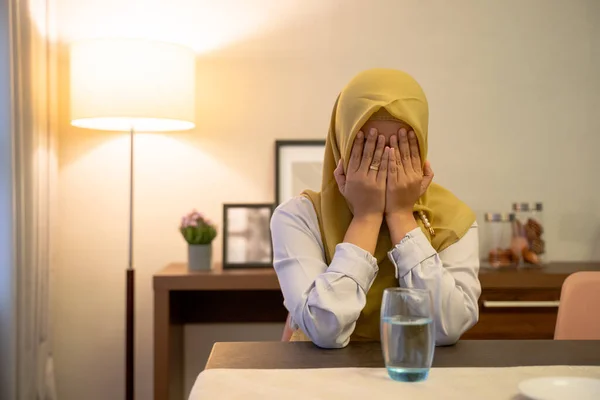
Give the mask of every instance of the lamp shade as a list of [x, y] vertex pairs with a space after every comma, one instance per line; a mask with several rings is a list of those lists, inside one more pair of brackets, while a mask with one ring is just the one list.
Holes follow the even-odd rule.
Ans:
[[70, 47], [70, 98], [71, 124], [78, 127], [102, 130], [150, 132], [185, 130], [194, 128], [195, 96], [195, 55], [193, 50], [179, 45], [153, 41], [126, 39], [100, 39], [73, 43]]

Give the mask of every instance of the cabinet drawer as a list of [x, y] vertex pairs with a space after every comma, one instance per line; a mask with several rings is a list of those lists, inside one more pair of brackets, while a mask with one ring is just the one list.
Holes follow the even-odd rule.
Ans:
[[463, 339], [485, 339], [489, 340], [524, 339], [553, 339], [557, 315], [556, 308], [533, 309], [529, 308], [522, 308], [517, 312], [513, 310], [502, 309], [492, 312], [481, 312], [479, 322], [470, 330], [463, 335]]
[[484, 290], [479, 300], [479, 322], [470, 330], [463, 335], [463, 339], [486, 339], [490, 340], [523, 339], [553, 339], [559, 303], [560, 291], [548, 289], [514, 289], [512, 290]]

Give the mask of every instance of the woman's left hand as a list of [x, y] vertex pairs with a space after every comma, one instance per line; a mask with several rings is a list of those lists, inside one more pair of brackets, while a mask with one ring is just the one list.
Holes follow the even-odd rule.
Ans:
[[393, 215], [412, 216], [413, 208], [418, 199], [423, 195], [429, 186], [433, 178], [433, 172], [429, 162], [426, 162], [424, 168], [422, 166], [417, 139], [413, 131], [408, 132], [403, 128], [399, 130], [398, 136], [395, 135], [390, 138], [390, 144], [392, 148], [388, 166], [388, 172], [386, 190], [386, 207], [385, 209], [386, 217]]

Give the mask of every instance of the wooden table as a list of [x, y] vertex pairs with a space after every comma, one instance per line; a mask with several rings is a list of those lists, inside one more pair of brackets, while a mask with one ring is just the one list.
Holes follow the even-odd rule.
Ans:
[[[231, 342], [229, 343], [215, 343], [205, 369], [223, 368], [246, 369], [287, 369], [310, 368], [334, 368], [351, 367], [384, 368], [380, 342], [351, 342], [345, 349], [322, 350], [309, 342]], [[501, 367], [547, 365], [600, 365], [600, 341], [511, 340], [501, 341], [490, 340], [467, 340], [448, 347], [436, 347], [433, 367]]]
[[[183, 399], [183, 325], [189, 323], [218, 322], [284, 322], [287, 314], [276, 275], [272, 268], [230, 270], [222, 271], [218, 266], [214, 271], [190, 272], [185, 264], [178, 263], [169, 265], [154, 276], [154, 400]], [[560, 289], [564, 280], [569, 274], [581, 270], [600, 270], [600, 263], [553, 263], [541, 269], [531, 270], [481, 270], [480, 277], [483, 291], [480, 301], [480, 322], [462, 337], [472, 339], [550, 339], [553, 335]]]

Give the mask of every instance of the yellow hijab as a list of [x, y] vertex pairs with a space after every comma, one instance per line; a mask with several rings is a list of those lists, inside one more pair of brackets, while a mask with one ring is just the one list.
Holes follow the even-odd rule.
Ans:
[[[342, 242], [351, 221], [352, 215], [343, 196], [338, 189], [333, 173], [341, 157], [346, 170], [351, 150], [356, 134], [374, 113], [383, 108], [394, 117], [410, 125], [417, 136], [423, 163], [427, 158], [428, 114], [428, 104], [423, 90], [413, 78], [404, 72], [388, 69], [371, 69], [358, 74], [340, 93], [333, 110], [326, 144], [321, 192], [306, 191], [302, 194], [311, 200], [318, 218], [327, 264], [331, 262], [336, 245]], [[415, 212], [424, 211], [436, 233], [432, 237], [419, 218], [415, 219], [435, 249], [439, 252], [457, 241], [464, 235], [475, 220], [475, 216], [471, 209], [450, 192], [439, 185], [432, 183], [426, 192], [413, 207]], [[366, 305], [358, 319], [352, 340], [379, 340], [380, 307], [384, 288], [397, 287], [399, 283], [395, 276], [394, 267], [387, 257], [387, 252], [393, 247], [387, 226], [383, 223], [374, 255], [379, 265], [379, 272], [367, 295]]]

